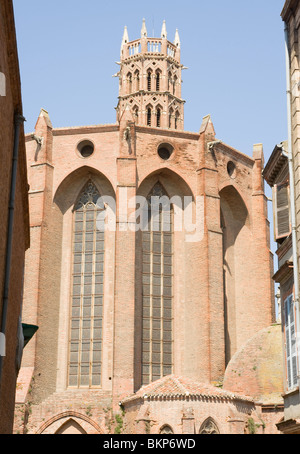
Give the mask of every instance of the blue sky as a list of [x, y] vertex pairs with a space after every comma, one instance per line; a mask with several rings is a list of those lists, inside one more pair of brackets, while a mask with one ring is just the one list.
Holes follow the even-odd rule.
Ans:
[[210, 2], [199, 0], [167, 0], [144, 2], [133, 0], [122, 1], [82, 0], [52, 0], [48, 2], [37, 0], [14, 0], [23, 95], [24, 113], [27, 119], [26, 132], [32, 132], [41, 107], [48, 110], [54, 127], [115, 123], [116, 119], [115, 110], [118, 94], [118, 80], [111, 77], [119, 70], [115, 62], [119, 60], [121, 42], [124, 28], [127, 24], [130, 39], [137, 39], [140, 35], [142, 20], [145, 16], [149, 36], [160, 36], [163, 19], [167, 21], [168, 39], [173, 42], [176, 28], [179, 29], [182, 48], [182, 63], [190, 69], [183, 72], [183, 96], [186, 101], [185, 110], [185, 130], [198, 132], [204, 115], [211, 114], [218, 138], [251, 156], [254, 143], [263, 143], [267, 159], [276, 144], [287, 137], [286, 115], [284, 41], [283, 24], [280, 15], [284, 0], [254, 0], [250, 2], [238, 0], [217, 0]]
[[124, 26], [128, 27], [130, 40], [139, 39], [143, 18], [145, 18], [149, 36], [160, 36], [163, 19], [167, 22], [168, 39], [173, 42], [176, 28], [179, 28], [182, 50], [182, 63], [190, 69], [183, 72], [183, 97], [186, 101], [185, 110], [185, 130], [198, 132], [204, 115], [211, 114], [217, 134], [217, 138], [251, 156], [254, 143], [263, 143], [266, 161], [276, 144], [287, 138], [286, 93], [284, 41], [283, 23], [280, 14], [285, 0], [215, 0], [211, 2], [200, 0], [152, 0], [148, 2], [115, 0], [111, 2], [99, 0], [53, 0], [46, 2], [39, 0], [14, 0], [18, 44], [22, 85], [24, 114], [27, 120], [25, 132], [32, 132], [41, 108], [47, 109], [54, 127], [115, 123], [118, 92], [118, 79], [112, 77], [118, 70], [116, 63], [120, 57], [120, 49]]

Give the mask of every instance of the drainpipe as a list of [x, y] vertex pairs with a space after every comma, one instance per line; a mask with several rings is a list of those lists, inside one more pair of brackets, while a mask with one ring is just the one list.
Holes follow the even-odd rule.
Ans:
[[297, 328], [296, 334], [297, 336], [297, 342], [298, 356], [297, 360], [298, 366], [298, 386], [299, 384], [299, 361], [300, 345], [298, 345], [300, 338], [299, 339], [300, 331], [300, 319], [299, 296], [299, 278], [298, 265], [297, 242], [296, 232], [297, 230], [296, 218], [295, 191], [295, 183], [293, 163], [292, 144], [292, 134], [291, 111], [291, 103], [292, 99], [290, 75], [290, 59], [289, 44], [288, 27], [285, 22], [285, 39], [286, 61], [287, 94], [288, 131], [288, 151], [284, 150], [283, 143], [281, 146], [284, 154], [288, 159], [290, 183], [290, 197], [291, 213], [292, 235], [293, 267], [295, 295], [296, 320]]
[[[4, 291], [2, 303], [1, 333], [5, 336], [6, 332], [6, 325], [8, 309], [9, 299], [10, 278], [11, 272], [12, 252], [13, 234], [15, 199], [17, 176], [17, 171], [19, 148], [19, 142], [21, 125], [27, 120], [20, 114], [15, 114], [14, 123], [14, 142], [12, 164], [10, 195], [9, 205], [8, 222], [7, 243], [4, 284]], [[3, 361], [3, 356], [0, 356], [0, 388], [2, 383]]]

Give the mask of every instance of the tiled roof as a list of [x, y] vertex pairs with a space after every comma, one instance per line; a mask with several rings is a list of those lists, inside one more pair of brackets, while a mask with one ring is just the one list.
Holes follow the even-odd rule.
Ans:
[[185, 398], [196, 396], [204, 398], [209, 398], [223, 400], [223, 399], [230, 400], [242, 400], [250, 402], [254, 402], [252, 398], [218, 388], [212, 385], [200, 383], [188, 378], [174, 375], [170, 375], [143, 387], [136, 393], [123, 400], [123, 403], [142, 398], [147, 399], [174, 397], [187, 397]]

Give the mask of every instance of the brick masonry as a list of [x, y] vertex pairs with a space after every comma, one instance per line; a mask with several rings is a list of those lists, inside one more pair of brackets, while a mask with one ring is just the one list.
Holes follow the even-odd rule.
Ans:
[[[272, 271], [273, 265], [269, 242], [269, 226], [262, 171], [264, 163], [262, 145], [255, 145], [252, 158], [223, 143], [214, 143], [216, 136], [210, 116], [204, 117], [199, 133], [185, 132], [183, 128], [151, 127], [135, 118], [125, 106], [116, 124], [53, 129], [48, 113], [42, 109], [36, 125], [35, 136], [44, 138], [41, 146], [28, 134], [26, 141], [28, 167], [31, 233], [32, 242], [26, 258], [24, 305], [24, 321], [40, 326], [36, 338], [24, 351], [23, 368], [34, 368], [27, 397], [21, 397], [16, 410], [15, 433], [49, 433], [64, 432], [111, 433], [117, 431], [158, 433], [163, 424], [169, 423], [177, 433], [198, 433], [203, 422], [210, 417], [217, 421], [220, 433], [245, 433], [249, 419], [262, 410], [253, 403], [251, 396], [244, 402], [242, 410], [234, 411], [235, 401], [196, 398], [195, 403], [164, 399], [149, 403], [149, 413], [145, 401], [127, 405], [123, 414], [118, 404], [141, 388], [141, 237], [131, 230], [105, 233], [105, 276], [103, 341], [101, 387], [97, 389], [67, 389], [71, 279], [73, 207], [80, 192], [88, 180], [92, 180], [102, 195], [112, 196], [116, 201], [116, 225], [125, 227], [119, 203], [122, 192], [125, 188], [129, 196], [140, 195], [147, 196], [158, 180], [170, 196], [192, 196], [194, 210], [197, 196], [203, 197], [203, 239], [194, 243], [185, 242], [186, 231], [174, 232], [173, 333], [174, 375], [212, 386], [217, 391], [223, 380], [226, 368], [232, 358], [251, 338], [274, 322]], [[84, 159], [78, 151], [78, 143], [89, 141], [94, 145], [94, 154]], [[157, 153], [161, 144], [168, 144], [174, 151], [168, 160], [163, 160]], [[150, 60], [161, 65], [172, 62], [172, 56], [148, 54]], [[125, 55], [120, 78], [124, 76], [130, 62]], [[141, 425], [140, 421], [150, 415], [155, 423]], [[271, 417], [266, 430], [272, 431], [273, 421]], [[126, 93], [126, 103], [136, 96]], [[180, 95], [178, 90], [178, 103], [182, 107]], [[164, 84], [161, 96], [166, 96]], [[275, 412], [276, 423], [280, 416]], [[175, 68], [179, 61], [174, 59]]]

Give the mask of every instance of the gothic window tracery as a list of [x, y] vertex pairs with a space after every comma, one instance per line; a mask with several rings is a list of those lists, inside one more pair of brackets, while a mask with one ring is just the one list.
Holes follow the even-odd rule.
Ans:
[[[158, 182], [148, 196], [149, 217], [148, 230], [142, 233], [143, 277], [143, 294], [142, 298], [143, 304], [142, 333], [142, 384], [144, 385], [157, 380], [164, 376], [172, 374], [173, 366], [173, 247], [173, 208], [167, 203], [163, 203], [169, 200], [163, 186]], [[151, 209], [152, 197], [157, 197], [163, 202], [160, 206], [159, 213], [154, 215]]]
[[166, 425], [162, 427], [160, 431], [160, 434], [165, 435], [170, 435], [174, 434], [174, 432], [172, 428], [168, 425]]
[[199, 434], [202, 435], [206, 434], [213, 435], [220, 434], [219, 430], [215, 422], [210, 418], [208, 418], [202, 425], [200, 429]]
[[93, 182], [89, 181], [83, 189], [74, 207], [73, 230], [73, 258], [70, 325], [69, 356], [68, 379], [68, 387], [99, 387], [101, 383], [102, 347], [103, 304], [104, 260], [104, 232], [97, 230], [97, 216], [102, 210], [97, 204], [100, 194]]

